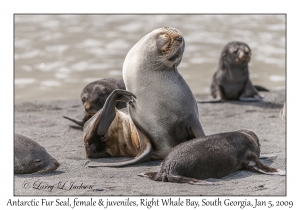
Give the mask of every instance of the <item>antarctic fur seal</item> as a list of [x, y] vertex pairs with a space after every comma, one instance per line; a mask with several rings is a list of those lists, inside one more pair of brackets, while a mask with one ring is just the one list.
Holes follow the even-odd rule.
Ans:
[[[136, 127], [128, 114], [127, 109], [123, 109], [119, 110], [115, 108], [116, 104], [118, 100], [126, 102], [130, 102], [131, 97], [135, 97], [132, 93], [122, 90], [117, 89], [112, 92], [107, 99], [102, 109], [101, 109], [84, 124], [83, 131], [84, 144], [87, 158], [100, 158], [113, 156], [114, 157], [133, 157], [140, 156], [145, 150], [150, 149], [150, 141], [140, 132], [139, 128]], [[89, 167], [93, 167], [93, 164], [90, 164]]]
[[[82, 120], [78, 120], [71, 117], [66, 116], [62, 116], [65, 118], [70, 120], [80, 126], [83, 126], [86, 121], [88, 120], [97, 112], [104, 106], [105, 101], [110, 94], [111, 94], [113, 90], [118, 89], [124, 89], [125, 91], [125, 85], [123, 79], [119, 80], [117, 80], [113, 78], [105, 78], [90, 83], [85, 86], [81, 94], [81, 100], [84, 108], [85, 114], [84, 118]], [[119, 109], [124, 108], [127, 104], [123, 102], [118, 102], [115, 106]]]
[[243, 42], [234, 41], [227, 44], [223, 49], [220, 56], [218, 70], [214, 74], [212, 83], [210, 88], [211, 90], [211, 94], [215, 100], [203, 101], [197, 101], [198, 103], [215, 102], [220, 102], [226, 100], [255, 101], [261, 101], [263, 97], [257, 91], [268, 91], [267, 89], [261, 86], [253, 86], [251, 81], [249, 77], [249, 71], [248, 64], [251, 58], [251, 49], [247, 44]]
[[17, 174], [44, 173], [48, 173], [57, 169], [59, 165], [58, 161], [51, 156], [45, 149], [45, 148], [41, 146], [36, 142], [28, 137], [17, 133], [15, 133], [14, 136], [14, 173]]
[[[128, 106], [130, 116], [134, 124], [145, 138], [149, 139], [151, 144], [147, 148], [140, 156], [136, 157], [132, 163], [136, 163], [151, 159], [163, 159], [171, 150], [175, 146], [182, 142], [190, 140], [197, 137], [201, 137], [205, 136], [204, 132], [200, 123], [197, 105], [196, 101], [189, 87], [183, 78], [178, 72], [177, 67], [181, 61], [185, 45], [184, 39], [180, 31], [174, 28], [164, 27], [152, 31], [146, 35], [131, 48], [125, 59], [123, 67], [123, 77], [127, 91], [132, 93], [137, 97], [132, 99]], [[93, 166], [116, 166], [129, 165], [125, 162], [115, 163], [110, 164], [94, 163]]]
[[195, 139], [187, 142], [181, 143], [172, 150], [164, 160], [159, 172], [140, 173], [139, 176], [144, 176], [156, 181], [173, 182], [195, 184], [212, 184], [211, 182], [203, 181], [203, 179], [212, 178], [220, 178], [241, 169], [248, 169], [267, 174], [280, 175], [285, 175], [284, 171], [266, 166], [261, 163], [259, 159], [260, 153], [260, 146], [258, 137], [254, 132], [247, 130], [239, 130], [237, 131], [217, 134]]

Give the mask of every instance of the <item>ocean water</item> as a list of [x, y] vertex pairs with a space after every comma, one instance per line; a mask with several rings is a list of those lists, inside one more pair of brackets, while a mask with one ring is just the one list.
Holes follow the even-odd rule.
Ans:
[[185, 79], [195, 94], [202, 93], [208, 93], [213, 74], [217, 69], [219, 57], [223, 47], [230, 41], [242, 41], [247, 43], [252, 51], [252, 57], [249, 66], [251, 79], [254, 84], [258, 84], [270, 89], [284, 89], [286, 82], [286, 19], [285, 15], [179, 15], [114, 15], [14, 15], [14, 70], [15, 104], [27, 101], [38, 101], [68, 99], [79, 99], [83, 87], [90, 82], [103, 78], [113, 77], [119, 80], [122, 76], [122, 67], [126, 54], [136, 42], [153, 29], [166, 26], [178, 28], [182, 33], [186, 44], [182, 61], [178, 69]]

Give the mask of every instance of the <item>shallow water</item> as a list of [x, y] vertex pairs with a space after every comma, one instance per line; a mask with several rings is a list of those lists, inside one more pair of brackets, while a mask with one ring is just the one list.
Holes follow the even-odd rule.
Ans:
[[270, 89], [280, 89], [285, 87], [285, 47], [286, 42], [285, 31], [285, 15], [15, 15], [14, 21], [15, 25], [14, 53], [15, 59], [14, 79], [15, 91], [15, 104], [27, 101], [63, 99], [78, 99], [83, 88], [87, 83], [103, 78], [112, 77], [119, 79], [122, 77], [122, 67], [126, 54], [135, 43], [147, 33], [153, 29], [160, 27], [167, 26], [178, 28], [182, 33], [186, 42], [184, 56], [178, 69], [192, 89], [193, 93], [209, 93], [209, 88], [214, 72], [216, 71], [221, 50], [228, 42], [236, 40], [246, 42], [252, 50], [252, 57], [250, 63], [250, 77], [253, 83], [261, 85]]

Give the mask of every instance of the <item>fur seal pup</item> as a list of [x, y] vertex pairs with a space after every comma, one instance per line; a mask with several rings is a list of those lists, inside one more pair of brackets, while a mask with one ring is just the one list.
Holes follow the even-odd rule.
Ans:
[[[139, 156], [140, 158], [144, 155], [149, 153], [148, 149], [151, 149], [149, 139], [143, 135], [139, 129], [135, 126], [126, 109], [119, 110], [115, 108], [117, 101], [130, 102], [131, 97], [135, 97], [132, 93], [122, 90], [117, 89], [112, 92], [105, 102], [104, 107], [100, 110], [84, 124], [83, 131], [84, 144], [87, 158], [100, 158], [113, 156], [114, 157], [134, 157]], [[90, 164], [89, 167], [93, 167], [93, 164]]]
[[258, 137], [254, 132], [247, 130], [240, 130], [232, 132], [224, 133], [212, 135], [182, 143], [174, 148], [163, 161], [161, 168], [159, 172], [140, 173], [139, 176], [144, 176], [156, 181], [173, 182], [195, 184], [214, 184], [211, 182], [203, 181], [203, 179], [212, 178], [220, 178], [241, 169], [248, 169], [267, 174], [278, 175], [285, 175], [284, 171], [266, 166], [261, 163], [259, 159], [260, 153], [260, 146]]
[[[81, 94], [81, 100], [84, 108], [85, 114], [84, 118], [82, 120], [78, 120], [71, 117], [66, 116], [62, 116], [65, 118], [72, 121], [73, 122], [80, 126], [83, 126], [86, 121], [87, 121], [97, 112], [103, 107], [106, 100], [109, 95], [116, 89], [121, 89], [125, 90], [125, 85], [123, 79], [119, 80], [117, 80], [113, 78], [106, 78], [92, 82], [85, 86]], [[119, 109], [126, 107], [126, 103], [122, 102], [118, 102], [115, 106]]]
[[[152, 159], [163, 159], [171, 150], [175, 146], [182, 142], [190, 140], [197, 137], [201, 137], [205, 136], [204, 132], [200, 123], [197, 104], [195, 99], [188, 85], [178, 71], [177, 68], [181, 61], [183, 55], [185, 44], [184, 39], [180, 31], [174, 28], [164, 27], [152, 31], [146, 35], [133, 46], [126, 56], [123, 67], [123, 77], [127, 91], [131, 92], [137, 97], [132, 99], [128, 106], [131, 119], [144, 137], [149, 139], [151, 148], [146, 149], [149, 153], [136, 157], [132, 163], [136, 163]], [[116, 166], [129, 165], [125, 162], [107, 164], [97, 163], [93, 163], [93, 167], [100, 166]]]
[[225, 100], [255, 101], [261, 101], [263, 97], [257, 91], [269, 91], [265, 88], [260, 86], [253, 86], [251, 80], [250, 82], [248, 64], [251, 58], [251, 49], [247, 44], [243, 42], [234, 41], [229, 43], [223, 48], [219, 61], [219, 66], [217, 71], [213, 76], [213, 80], [211, 86], [211, 94], [215, 100], [199, 101], [196, 102], [200, 103], [206, 103], [221, 102]]
[[17, 133], [15, 133], [14, 136], [14, 173], [17, 174], [44, 173], [48, 173], [57, 169], [59, 165], [58, 161], [51, 156], [45, 149], [45, 148], [41, 146], [36, 142], [28, 137]]

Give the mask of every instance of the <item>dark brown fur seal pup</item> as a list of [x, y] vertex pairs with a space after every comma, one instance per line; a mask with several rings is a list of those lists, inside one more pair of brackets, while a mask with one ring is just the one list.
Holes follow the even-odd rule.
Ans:
[[251, 56], [251, 49], [246, 43], [234, 41], [227, 44], [223, 49], [220, 57], [218, 71], [214, 74], [211, 89], [211, 94], [215, 100], [201, 101], [196, 101], [199, 103], [216, 102], [220, 102], [226, 100], [254, 101], [262, 101], [262, 96], [257, 91], [269, 91], [263, 87], [259, 86], [253, 86], [251, 80], [250, 82], [248, 64], [250, 60]]
[[159, 172], [151, 172], [139, 174], [139, 176], [144, 176], [156, 181], [173, 182], [195, 184], [212, 184], [211, 182], [203, 181], [203, 179], [212, 178], [220, 178], [241, 169], [248, 169], [267, 174], [280, 175], [285, 175], [284, 171], [266, 166], [261, 163], [259, 159], [260, 153], [260, 146], [258, 137], [254, 132], [247, 130], [239, 130], [239, 131], [217, 134], [195, 139], [181, 144], [175, 147], [164, 160]]
[[[189, 87], [176, 68], [180, 64], [184, 50], [185, 43], [180, 31], [174, 28], [164, 27], [155, 30], [146, 35], [137, 43], [132, 48], [128, 53], [125, 59], [123, 67], [123, 78], [125, 83], [126, 89], [136, 95], [129, 104], [129, 110], [130, 116], [136, 127], [141, 131], [141, 135], [150, 140], [151, 144], [144, 150], [142, 154], [129, 163], [131, 164], [140, 162], [151, 159], [163, 159], [171, 150], [175, 146], [182, 142], [190, 140], [196, 137], [201, 137], [205, 136], [204, 132], [200, 123], [197, 105], [196, 101]], [[98, 163], [93, 163], [93, 167], [100, 166], [119, 166], [128, 165], [128, 162], [106, 164]]]
[[[100, 158], [112, 156], [115, 157], [133, 157], [140, 156], [149, 147], [150, 141], [145, 137], [142, 134], [138, 128], [134, 124], [127, 112], [127, 109], [123, 109], [119, 110], [115, 108], [117, 100], [127, 102], [131, 100], [131, 97], [135, 97], [132, 93], [122, 90], [114, 90], [107, 99], [102, 109], [86, 122], [83, 129], [84, 133], [84, 144], [87, 158]], [[93, 163], [88, 166], [93, 168]]]
[[[86, 121], [88, 120], [97, 112], [103, 107], [106, 100], [109, 95], [116, 89], [124, 89], [125, 91], [125, 85], [123, 79], [119, 80], [117, 80], [113, 78], [106, 78], [104, 79], [98, 80], [88, 84], [84, 88], [81, 94], [81, 100], [85, 111], [85, 115], [83, 119], [82, 120], [78, 120], [67, 116], [62, 116], [65, 118], [70, 120], [80, 126], [83, 126]], [[118, 102], [115, 106], [119, 109], [126, 107], [126, 103], [122, 102]]]
[[15, 133], [14, 138], [14, 173], [17, 174], [43, 173], [48, 173], [57, 169], [59, 165], [58, 161], [51, 156], [44, 148], [37, 143], [31, 139], [21, 134]]

